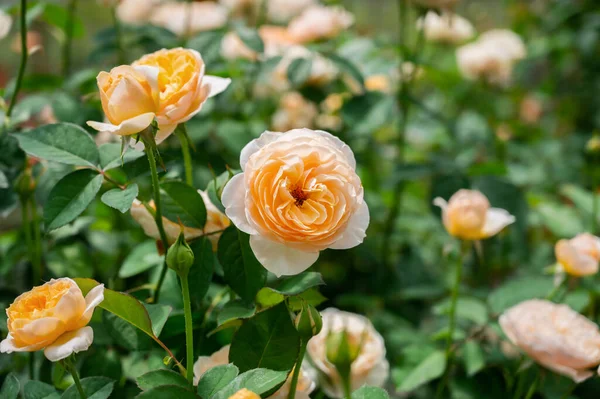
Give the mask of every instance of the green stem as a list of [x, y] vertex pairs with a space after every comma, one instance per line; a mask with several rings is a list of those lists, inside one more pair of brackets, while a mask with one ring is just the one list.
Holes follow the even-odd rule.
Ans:
[[35, 201], [35, 197], [33, 195], [30, 200], [31, 210], [31, 227], [33, 231], [33, 239], [32, 244], [34, 256], [34, 267], [40, 280], [44, 277], [44, 268], [42, 260], [42, 246], [40, 226], [40, 222], [38, 214], [37, 205]]
[[189, 138], [187, 134], [187, 130], [185, 124], [181, 123], [175, 131], [175, 133], [179, 140], [181, 144], [183, 158], [184, 162], [185, 174], [185, 180], [188, 185], [193, 187], [193, 174], [192, 161], [190, 151], [190, 145]]
[[296, 395], [298, 381], [302, 366], [303, 359], [304, 359], [307, 347], [307, 342], [302, 340], [299, 353], [293, 373], [290, 388], [288, 395], [288, 399], [295, 399], [295, 393]]
[[117, 48], [117, 64], [121, 65], [125, 64], [126, 60], [125, 52], [124, 50], [122, 38], [122, 29], [120, 21], [116, 13], [116, 7], [112, 7], [111, 12], [112, 10], [112, 15], [113, 23], [115, 31], [115, 40]]
[[77, 0], [69, 0], [67, 11], [67, 19], [65, 25], [65, 36], [66, 34], [65, 42], [63, 50], [63, 75], [65, 79], [69, 77], [70, 72], [71, 68], [71, 60], [72, 46], [74, 30], [74, 22], [77, 3]]
[[64, 362], [64, 363], [66, 367], [72, 376], [75, 384], [80, 395], [81, 399], [87, 399], [87, 396], [86, 396], [80, 381], [76, 368], [70, 360], [68, 360]]
[[184, 275], [180, 275], [183, 299], [185, 323], [186, 339], [186, 359], [187, 379], [191, 386], [193, 384], [193, 376], [194, 357], [193, 334], [192, 316], [191, 307], [191, 302], [189, 290], [188, 276], [187, 273]]
[[351, 399], [351, 379], [349, 375], [348, 378], [344, 378], [342, 382], [343, 382], [343, 386], [345, 399]]
[[21, 0], [20, 12], [21, 40], [21, 60], [18, 74], [15, 86], [6, 116], [8, 120], [12, 113], [14, 107], [16, 103], [18, 95], [20, 91], [26, 67], [28, 58], [27, 39], [27, 26], [26, 22], [27, 6], [27, 0]]
[[33, 274], [33, 284], [34, 286], [39, 283], [41, 279], [41, 275], [37, 275], [39, 270], [35, 265], [35, 258], [33, 242], [31, 228], [32, 223], [31, 222], [29, 214], [29, 205], [27, 200], [22, 199], [21, 201], [22, 221], [22, 225], [25, 237], [25, 242], [27, 247], [28, 257], [30, 262], [32, 266]]
[[537, 390], [537, 389], [539, 382], [539, 373], [537, 373], [525, 397], [525, 399], [531, 399]]

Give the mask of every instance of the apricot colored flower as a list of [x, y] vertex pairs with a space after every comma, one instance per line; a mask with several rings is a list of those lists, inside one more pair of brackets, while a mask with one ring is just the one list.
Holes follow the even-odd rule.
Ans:
[[61, 360], [75, 353], [87, 350], [93, 341], [93, 331], [91, 327], [87, 326], [93, 314], [94, 309], [104, 300], [104, 285], [99, 285], [92, 289], [85, 298], [80, 289], [74, 281], [68, 278], [54, 279], [19, 296], [15, 300], [6, 311], [7, 317], [8, 336], [0, 344], [0, 353], [25, 352], [31, 352], [43, 349], [46, 357], [53, 362]]
[[314, 368], [319, 378], [319, 383], [324, 392], [332, 398], [344, 398], [344, 393], [342, 380], [334, 365], [327, 358], [327, 338], [330, 334], [345, 331], [348, 336], [349, 344], [353, 347], [358, 347], [358, 354], [351, 367], [350, 379], [353, 391], [364, 385], [382, 387], [388, 377], [389, 371], [389, 364], [386, 358], [386, 350], [383, 338], [374, 328], [368, 319], [361, 315], [343, 311], [333, 308], [328, 308], [321, 312], [323, 327], [320, 333], [314, 337], [308, 342], [307, 351], [310, 361], [306, 363]]
[[[202, 196], [207, 212], [207, 220], [204, 229], [193, 228], [184, 226], [183, 232], [186, 240], [190, 240], [208, 234], [208, 237], [212, 244], [214, 250], [216, 248], [220, 234], [212, 234], [221, 231], [227, 228], [230, 224], [229, 220], [212, 202], [208, 194], [204, 191], [198, 189], [198, 193]], [[130, 211], [133, 218], [143, 229], [146, 235], [156, 240], [160, 240], [160, 235], [154, 217], [142, 203], [136, 199], [133, 203]], [[176, 241], [180, 233], [181, 229], [179, 224], [171, 221], [163, 216], [163, 224], [169, 245]], [[154, 208], [154, 203], [152, 200], [148, 206]]]
[[97, 79], [102, 107], [108, 123], [103, 123], [91, 121], [86, 122], [89, 126], [99, 131], [107, 131], [113, 134], [124, 136], [136, 134], [147, 128], [155, 118], [158, 110], [159, 96], [158, 76], [159, 68], [144, 66], [128, 66], [124, 65], [112, 69], [110, 72], [100, 72]]
[[291, 21], [288, 27], [288, 30], [292, 38], [298, 43], [306, 43], [324, 39], [330, 39], [335, 37], [354, 23], [354, 18], [352, 14], [340, 7], [315, 5], [306, 9], [298, 16]]
[[546, 300], [534, 299], [525, 301], [509, 309], [502, 314], [499, 321], [504, 332], [511, 342], [522, 350], [534, 360], [545, 367], [558, 373], [566, 376], [579, 383], [594, 375], [590, 368], [597, 367], [600, 363], [600, 332], [598, 326], [566, 305], [553, 303]]
[[[210, 369], [217, 366], [225, 365], [229, 363], [229, 357], [230, 345], [226, 345], [209, 356], [200, 356], [194, 364], [194, 384], [196, 385], [204, 373]], [[308, 370], [303, 368], [300, 373], [296, 390], [296, 398], [301, 399], [309, 399], [309, 394], [315, 389], [316, 385]], [[279, 399], [287, 399], [291, 384], [292, 373], [290, 373], [288, 379], [281, 388], [268, 398]]]
[[596, 274], [598, 272], [600, 259], [600, 238], [588, 233], [582, 233], [569, 240], [562, 239], [555, 244], [555, 254], [557, 261], [564, 271], [568, 274], [579, 277]]
[[267, 15], [269, 20], [277, 22], [287, 22], [301, 13], [308, 8], [317, 4], [317, 0], [294, 0], [292, 3], [288, 0], [267, 0]]
[[464, 240], [478, 240], [488, 238], [498, 233], [507, 226], [515, 222], [515, 217], [503, 209], [497, 208], [491, 208], [489, 201], [485, 195], [478, 191], [474, 190], [461, 189], [452, 196], [448, 202], [439, 197], [435, 198], [433, 204], [442, 208], [442, 219], [445, 227], [449, 234]]
[[238, 390], [235, 394], [231, 395], [228, 399], [260, 399], [259, 395], [251, 391], [246, 388], [241, 388], [243, 389]]
[[151, 14], [150, 19], [151, 23], [169, 30], [179, 36], [189, 36], [197, 33], [220, 28], [226, 25], [228, 18], [229, 10], [224, 6], [211, 1], [195, 2], [184, 2], [170, 1], [158, 6]]
[[199, 112], [207, 99], [223, 92], [229, 85], [232, 80], [213, 76], [205, 75], [205, 65], [199, 53], [190, 49], [177, 48], [168, 50], [164, 49], [144, 56], [132, 65], [136, 68], [149, 68], [157, 71], [158, 105], [155, 116], [159, 126], [159, 131], [156, 136], [156, 142], [160, 143], [172, 133], [178, 124], [186, 122]]
[[320, 251], [327, 248], [346, 249], [359, 245], [364, 239], [369, 222], [369, 211], [363, 196], [363, 189], [360, 179], [355, 171], [356, 163], [351, 149], [336, 137], [326, 132], [307, 129], [298, 129], [282, 133], [268, 131], [245, 146], [241, 153], [240, 164], [243, 172], [233, 177], [223, 189], [222, 200], [227, 215], [237, 228], [250, 235], [250, 245], [257, 258], [264, 267], [278, 276], [298, 274], [310, 267], [317, 259]]
[[425, 37], [428, 41], [447, 43], [453, 44], [463, 42], [472, 38], [475, 34], [475, 30], [472, 24], [466, 19], [456, 14], [445, 12], [441, 14], [432, 11], [428, 11], [426, 15], [417, 21], [417, 26], [419, 30], [423, 30]]

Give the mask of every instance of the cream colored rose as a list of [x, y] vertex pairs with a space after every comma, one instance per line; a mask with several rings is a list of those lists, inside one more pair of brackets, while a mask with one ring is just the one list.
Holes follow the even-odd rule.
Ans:
[[104, 285], [99, 285], [92, 289], [85, 298], [76, 283], [68, 278], [54, 279], [19, 296], [15, 300], [6, 311], [7, 317], [8, 336], [0, 344], [0, 353], [25, 352], [31, 352], [43, 349], [46, 357], [51, 361], [55, 362], [66, 358], [73, 353], [87, 350], [93, 341], [93, 331], [91, 327], [87, 326], [93, 314], [94, 310], [104, 299]]
[[335, 37], [354, 23], [354, 18], [352, 14], [340, 7], [330, 7], [315, 5], [305, 10], [298, 16], [291, 21], [288, 27], [288, 30], [292, 38], [298, 43], [306, 43], [323, 39], [330, 39]]
[[140, 25], [148, 22], [154, 10], [160, 2], [160, 0], [121, 0], [116, 9], [117, 18], [123, 22], [135, 25]]
[[301, 13], [308, 8], [317, 4], [317, 0], [295, 0], [291, 2], [288, 0], [267, 0], [267, 13], [269, 20], [277, 22], [287, 22]]
[[364, 200], [362, 184], [355, 171], [356, 163], [351, 149], [335, 136], [325, 132], [306, 129], [296, 129], [285, 133], [265, 132], [257, 139], [250, 142], [241, 152], [240, 163], [243, 172], [233, 177], [224, 188], [221, 198], [228, 216], [238, 229], [250, 234], [250, 245], [254, 253], [263, 266], [278, 276], [298, 274], [310, 267], [317, 259], [320, 251], [327, 248], [346, 249], [359, 245], [364, 239], [369, 222], [368, 207]]
[[503, 209], [497, 208], [491, 208], [488, 199], [481, 192], [474, 190], [461, 189], [452, 196], [448, 202], [439, 197], [435, 198], [433, 203], [442, 209], [442, 217], [444, 225], [449, 234], [464, 240], [478, 240], [490, 237], [498, 233], [507, 226], [515, 222], [515, 217]]
[[97, 80], [103, 110], [109, 123], [103, 123], [91, 121], [86, 122], [89, 126], [99, 131], [107, 131], [113, 134], [124, 136], [136, 134], [147, 128], [155, 118], [159, 109], [159, 90], [158, 79], [159, 69], [155, 67], [144, 67], [119, 66], [108, 72], [102, 72], [98, 75]]
[[[285, 28], [277, 26], [264, 25], [259, 28], [258, 32], [264, 44], [265, 54], [268, 57], [279, 55], [287, 48], [293, 45], [292, 39], [289, 36]], [[230, 32], [225, 35], [221, 44], [221, 54], [224, 58], [229, 60], [240, 59], [245, 59], [255, 61], [261, 56], [255, 51], [249, 48], [239, 37], [236, 32]]]
[[[208, 194], [204, 191], [198, 189], [198, 193], [201, 195], [207, 211], [207, 217], [204, 229], [200, 229], [184, 226], [184, 236], [186, 240], [190, 240], [207, 234], [214, 248], [216, 250], [220, 234], [215, 233], [226, 229], [230, 224], [229, 220], [212, 202]], [[143, 229], [146, 235], [156, 240], [160, 240], [160, 235], [154, 217], [142, 203], [136, 199], [133, 203], [130, 211], [133, 218]], [[169, 245], [175, 242], [180, 233], [181, 229], [179, 224], [171, 221], [163, 216], [163, 224]], [[154, 208], [154, 203], [152, 202], [148, 205]]]
[[466, 19], [456, 14], [445, 12], [440, 15], [430, 10], [426, 15], [417, 21], [417, 29], [423, 30], [425, 38], [429, 41], [456, 44], [470, 39], [475, 35], [475, 30], [472, 24]]
[[389, 371], [389, 364], [386, 358], [386, 350], [383, 338], [374, 328], [368, 319], [360, 315], [332, 308], [328, 308], [321, 312], [323, 327], [320, 333], [314, 337], [308, 342], [307, 353], [311, 361], [306, 363], [315, 368], [319, 379], [319, 383], [324, 392], [332, 398], [344, 398], [344, 392], [341, 379], [334, 365], [328, 361], [326, 340], [330, 333], [338, 333], [344, 331], [348, 334], [350, 345], [361, 345], [358, 356], [351, 366], [351, 387], [352, 392], [364, 385], [375, 386], [379, 387], [383, 386], [388, 377]]
[[4, 11], [0, 9], [0, 39], [2, 39], [8, 35], [12, 26], [12, 17]]
[[521, 303], [509, 309], [501, 315], [499, 322], [504, 332], [511, 342], [525, 352], [534, 360], [542, 365], [579, 383], [594, 375], [590, 368], [597, 367], [600, 363], [600, 332], [597, 325], [565, 305], [556, 304], [545, 300], [533, 299]]
[[312, 128], [318, 115], [318, 110], [315, 104], [307, 100], [298, 92], [291, 92], [286, 94], [280, 99], [279, 107], [273, 116], [271, 124], [273, 129], [277, 131], [286, 131], [301, 127]]
[[[200, 356], [194, 364], [194, 384], [196, 385], [204, 373], [214, 367], [229, 364], [229, 355], [230, 345], [227, 345], [222, 348], [210, 356]], [[296, 398], [301, 399], [309, 399], [309, 394], [315, 389], [316, 385], [313, 378], [311, 378], [310, 372], [303, 368], [300, 373], [296, 390]], [[288, 379], [280, 389], [270, 396], [270, 398], [277, 399], [286, 399], [291, 387], [291, 383], [292, 373], [290, 373]]]
[[555, 254], [557, 261], [564, 271], [568, 274], [579, 277], [596, 274], [598, 272], [600, 259], [600, 238], [588, 233], [584, 233], [578, 235], [572, 239], [568, 240], [563, 239], [557, 242], [555, 246]]
[[205, 65], [199, 53], [190, 49], [177, 48], [168, 50], [164, 49], [144, 56], [132, 64], [136, 68], [149, 68], [157, 71], [157, 86], [159, 94], [158, 105], [155, 116], [159, 126], [159, 131], [156, 136], [156, 142], [160, 143], [172, 133], [178, 124], [188, 121], [200, 111], [206, 100], [224, 91], [229, 85], [231, 80], [213, 76], [205, 75]]
[[158, 6], [152, 13], [150, 20], [151, 23], [169, 30], [179, 36], [189, 36], [201, 32], [221, 28], [227, 24], [228, 16], [228, 9], [224, 6], [211, 1], [186, 3], [171, 1]]

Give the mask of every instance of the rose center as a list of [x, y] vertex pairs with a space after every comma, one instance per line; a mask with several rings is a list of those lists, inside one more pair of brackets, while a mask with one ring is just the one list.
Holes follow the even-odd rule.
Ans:
[[301, 207], [305, 201], [309, 198], [308, 194], [299, 186], [294, 186], [290, 191], [290, 193], [295, 200], [295, 205], [299, 207]]

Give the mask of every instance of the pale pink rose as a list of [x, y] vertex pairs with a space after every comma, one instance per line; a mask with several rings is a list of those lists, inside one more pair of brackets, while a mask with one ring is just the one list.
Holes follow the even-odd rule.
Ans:
[[286, 131], [301, 127], [312, 128], [318, 113], [317, 105], [307, 100], [298, 92], [288, 92], [281, 98], [278, 109], [273, 116], [271, 124], [272, 128], [277, 131]]
[[452, 196], [448, 202], [439, 197], [435, 198], [433, 204], [442, 208], [442, 217], [444, 225], [449, 234], [464, 240], [478, 240], [490, 237], [498, 233], [507, 226], [515, 222], [515, 217], [503, 209], [497, 208], [491, 208], [487, 197], [479, 191], [473, 190], [461, 189]]
[[323, 327], [319, 334], [314, 337], [308, 342], [307, 351], [310, 361], [306, 363], [314, 368], [319, 378], [319, 383], [324, 392], [331, 398], [344, 398], [344, 392], [341, 379], [335, 367], [327, 358], [327, 338], [330, 333], [338, 333], [344, 331], [348, 334], [350, 345], [357, 345], [361, 344], [358, 356], [351, 366], [351, 387], [352, 392], [364, 385], [382, 387], [388, 378], [389, 372], [389, 364], [386, 358], [386, 350], [383, 338], [374, 328], [368, 319], [361, 315], [343, 311], [333, 308], [328, 308], [321, 312]]
[[287, 22], [301, 13], [308, 8], [317, 4], [317, 0], [296, 0], [292, 1], [288, 0], [267, 0], [267, 13], [269, 20], [277, 22]]
[[417, 21], [417, 28], [424, 31], [425, 38], [432, 42], [438, 42], [454, 44], [466, 41], [472, 38], [475, 34], [475, 30], [472, 24], [466, 19], [456, 14], [445, 12], [441, 14], [432, 11], [428, 11], [426, 15]]
[[148, 22], [154, 10], [161, 1], [159, 0], [122, 0], [117, 7], [116, 11], [118, 19], [123, 22], [136, 25], [144, 24]]
[[0, 9], [0, 39], [2, 39], [8, 35], [12, 26], [12, 17], [4, 11]]
[[289, 32], [296, 42], [301, 43], [305, 43], [323, 39], [330, 39], [335, 37], [354, 23], [354, 18], [352, 14], [340, 7], [329, 7], [316, 5], [307, 9], [291, 21], [288, 27]]
[[[214, 234], [226, 229], [230, 224], [229, 219], [214, 205], [205, 191], [199, 190], [197, 192], [201, 195], [207, 211], [207, 220], [204, 229], [200, 229], [184, 226], [184, 236], [186, 240], [190, 240], [207, 234], [214, 248], [216, 250], [220, 233]], [[136, 199], [133, 203], [130, 211], [133, 218], [143, 229], [146, 235], [156, 240], [160, 240], [160, 235], [154, 217], [142, 203]], [[163, 224], [169, 245], [175, 242], [180, 233], [181, 229], [179, 224], [163, 217]], [[153, 200], [148, 206], [154, 208]]]
[[517, 346], [538, 363], [558, 373], [566, 376], [578, 383], [590, 378], [594, 374], [590, 369], [596, 367], [600, 364], [600, 332], [597, 325], [565, 305], [553, 303], [545, 300], [533, 299], [521, 303], [509, 309], [502, 314], [499, 321], [504, 332], [513, 344]]
[[150, 18], [150, 22], [155, 25], [166, 28], [179, 36], [189, 36], [201, 32], [221, 28], [227, 24], [229, 12], [225, 6], [210, 1], [186, 3], [172, 1], [161, 5], [154, 10]]
[[266, 132], [251, 142], [241, 151], [240, 164], [243, 172], [233, 177], [224, 188], [221, 198], [228, 216], [237, 228], [250, 235], [250, 245], [257, 258], [264, 267], [278, 276], [298, 274], [310, 267], [318, 258], [319, 252], [327, 248], [346, 249], [359, 245], [364, 239], [369, 222], [368, 207], [363, 198], [363, 189], [360, 179], [355, 171], [356, 163], [351, 149], [335, 136], [325, 132], [306, 129], [296, 129], [286, 133]]
[[598, 272], [600, 259], [600, 238], [588, 233], [582, 233], [569, 240], [562, 239], [555, 244], [555, 254], [557, 261], [564, 271], [568, 274], [579, 277], [593, 275]]

